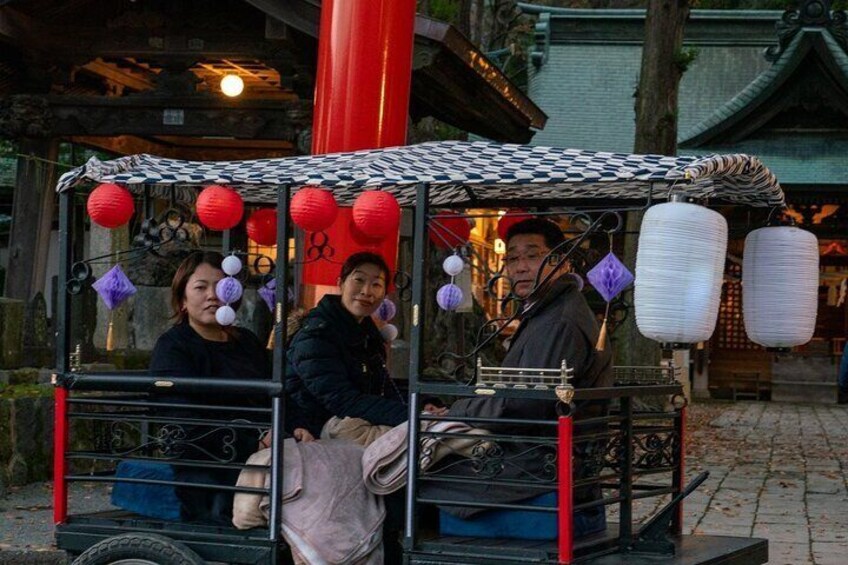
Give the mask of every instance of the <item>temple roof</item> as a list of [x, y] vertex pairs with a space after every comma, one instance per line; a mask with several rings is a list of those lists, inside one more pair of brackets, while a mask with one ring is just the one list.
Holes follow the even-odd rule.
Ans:
[[788, 47], [779, 57], [771, 68], [761, 74], [745, 88], [726, 103], [714, 110], [712, 114], [682, 135], [679, 143], [681, 147], [690, 148], [709, 146], [713, 143], [729, 143], [745, 138], [797, 101], [786, 91], [807, 82], [812, 71], [827, 83], [824, 87], [834, 92], [828, 92], [838, 110], [844, 111], [843, 118], [848, 121], [848, 56], [828, 30], [821, 28], [803, 28], [791, 41]]

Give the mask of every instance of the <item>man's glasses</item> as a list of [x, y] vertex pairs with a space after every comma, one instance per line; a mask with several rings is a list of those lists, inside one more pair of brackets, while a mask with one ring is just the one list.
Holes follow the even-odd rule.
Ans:
[[517, 266], [520, 261], [523, 260], [531, 264], [539, 262], [546, 257], [549, 252], [550, 251], [547, 250], [543, 251], [531, 251], [523, 253], [511, 253], [506, 256], [505, 260], [505, 264], [510, 268]]

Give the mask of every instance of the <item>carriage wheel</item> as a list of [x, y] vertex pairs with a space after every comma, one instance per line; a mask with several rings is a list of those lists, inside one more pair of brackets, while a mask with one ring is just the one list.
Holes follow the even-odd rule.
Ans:
[[112, 537], [104, 540], [91, 547], [73, 561], [73, 565], [204, 565], [205, 561], [185, 545], [160, 535], [131, 533]]

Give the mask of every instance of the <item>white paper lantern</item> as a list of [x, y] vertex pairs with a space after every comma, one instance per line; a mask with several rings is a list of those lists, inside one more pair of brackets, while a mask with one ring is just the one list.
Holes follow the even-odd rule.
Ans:
[[443, 262], [443, 269], [447, 275], [452, 276], [456, 276], [463, 271], [464, 267], [464, 262], [462, 258], [458, 255], [454, 254], [447, 257]]
[[395, 325], [391, 324], [386, 324], [379, 329], [380, 333], [384, 340], [388, 342], [394, 341], [398, 337], [399, 331]]
[[225, 305], [220, 307], [216, 310], [215, 315], [216, 321], [223, 326], [228, 326], [233, 324], [236, 317], [236, 313], [234, 309], [228, 305]]
[[241, 271], [242, 267], [242, 263], [238, 257], [234, 255], [229, 255], [223, 259], [222, 264], [222, 269], [224, 273], [230, 276], [235, 276]]
[[819, 271], [819, 254], [817, 238], [811, 233], [793, 226], [774, 226], [757, 229], [748, 235], [745, 242], [743, 262], [743, 314], [746, 331], [750, 340], [765, 347], [791, 347], [807, 343], [812, 337], [815, 329], [818, 301]]
[[718, 315], [727, 244], [727, 222], [719, 213], [699, 205], [674, 201], [650, 207], [644, 216], [639, 239], [636, 266], [634, 300], [637, 326], [643, 335], [658, 342], [687, 344], [707, 340], [713, 333]]

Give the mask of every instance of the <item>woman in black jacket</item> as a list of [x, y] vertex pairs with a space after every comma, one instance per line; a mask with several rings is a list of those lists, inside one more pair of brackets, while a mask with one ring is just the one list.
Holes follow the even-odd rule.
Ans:
[[390, 378], [386, 366], [386, 344], [371, 317], [385, 297], [389, 270], [383, 258], [373, 253], [362, 252], [351, 255], [343, 264], [339, 280], [340, 295], [327, 295], [308, 313], [288, 346], [285, 386], [295, 420], [302, 423], [312, 435], [318, 438], [324, 425], [332, 416], [361, 418], [373, 424], [395, 426], [407, 420], [407, 410], [403, 398]]
[[[221, 303], [216, 294], [216, 285], [225, 275], [221, 269], [222, 255], [216, 252], [195, 252], [185, 259], [176, 272], [172, 282], [171, 303], [175, 325], [159, 337], [153, 351], [150, 367], [151, 374], [166, 377], [191, 377], [262, 380], [270, 378], [270, 365], [267, 351], [254, 333], [244, 328], [220, 325], [214, 316]], [[242, 463], [258, 449], [258, 431], [241, 428], [211, 427], [187, 424], [181, 426], [186, 439], [174, 446], [175, 458]], [[232, 518], [232, 493], [207, 489], [179, 487], [175, 491], [181, 503], [181, 515], [184, 520], [229, 524]], [[271, 403], [265, 398], [249, 398], [242, 396], [206, 393], [201, 395], [158, 395], [161, 402], [237, 407], [268, 407]], [[234, 486], [238, 477], [238, 469], [205, 469], [174, 465], [174, 473], [177, 481], [193, 483], [209, 483]], [[216, 412], [169, 408], [159, 411], [163, 416], [170, 417], [233, 420], [246, 418], [244, 412], [222, 410]], [[298, 439], [311, 439], [308, 433], [300, 429]]]

